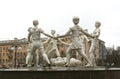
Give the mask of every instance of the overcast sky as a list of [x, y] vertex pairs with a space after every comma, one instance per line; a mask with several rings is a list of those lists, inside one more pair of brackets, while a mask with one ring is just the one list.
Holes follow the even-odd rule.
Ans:
[[118, 0], [0, 0], [0, 40], [3, 40], [14, 39], [14, 37], [21, 38], [26, 38], [28, 33], [28, 28], [33, 26], [32, 23], [32, 22], [34, 19], [38, 19], [39, 21], [39, 27], [41, 27], [46, 33], [50, 33], [51, 28], [56, 30], [58, 34], [63, 34], [73, 25], [72, 20], [72, 19], [74, 16], [78, 16], [80, 19], [80, 23], [79, 25], [84, 29], [88, 29], [91, 34], [94, 29], [94, 24], [96, 20], [101, 22], [101, 32], [100, 39], [101, 39], [106, 42], [106, 46], [112, 46], [113, 44], [116, 46], [120, 46], [120, 28], [119, 30], [120, 24], [120, 1]]

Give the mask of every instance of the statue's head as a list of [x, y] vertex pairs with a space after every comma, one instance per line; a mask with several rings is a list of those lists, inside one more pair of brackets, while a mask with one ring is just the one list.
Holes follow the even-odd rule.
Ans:
[[55, 30], [51, 30], [51, 34], [53, 35], [57, 32]]
[[73, 17], [73, 22], [76, 26], [79, 22], [79, 17], [75, 17], [77, 16]]
[[98, 21], [95, 22], [95, 27], [98, 28], [101, 26], [101, 23]]
[[33, 20], [33, 25], [36, 26], [39, 24], [38, 20]]

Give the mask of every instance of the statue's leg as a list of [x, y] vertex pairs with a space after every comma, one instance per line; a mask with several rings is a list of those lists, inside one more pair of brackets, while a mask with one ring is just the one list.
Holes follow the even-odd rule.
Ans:
[[30, 54], [29, 56], [30, 53], [28, 51], [26, 58], [26, 64], [30, 63], [29, 62], [28, 57], [29, 59]]
[[76, 53], [76, 59], [80, 60], [80, 59], [78, 51], [74, 50], [72, 51]]
[[50, 60], [52, 56], [51, 57], [52, 53], [56, 50], [53, 48], [49, 51], [48, 51], [47, 55]]
[[39, 56], [39, 51], [34, 52], [36, 53], [35, 57], [36, 63], [36, 67], [40, 67], [39, 64], [39, 59], [40, 61]]
[[96, 66], [96, 63], [94, 55], [95, 50], [95, 46], [91, 46], [89, 51], [90, 59], [92, 63], [93, 66]]
[[67, 51], [66, 52], [66, 56], [67, 58], [65, 67], [66, 66], [70, 66], [70, 62], [71, 52], [72, 52], [71, 47], [68, 47]]
[[26, 58], [27, 67], [31, 67], [32, 61], [33, 59], [34, 47], [32, 46], [31, 45], [30, 50]]
[[57, 47], [56, 48], [56, 52], [55, 52], [58, 58], [59, 56], [60, 58], [60, 53]]
[[79, 49], [77, 50], [79, 54], [81, 54], [83, 58], [87, 61], [87, 65], [85, 66], [91, 66], [91, 62], [88, 58], [83, 49]]
[[30, 54], [30, 43], [28, 46], [26, 59], [26, 66], [29, 62], [29, 58]]
[[[85, 51], [83, 52], [86, 53], [85, 48], [85, 43], [83, 43], [81, 44], [82, 48], [81, 50]], [[83, 61], [87, 63], [87, 62], [84, 58]]]
[[82, 44], [82, 49], [85, 53], [86, 52], [85, 49], [85, 44]]
[[50, 64], [50, 62], [46, 53], [45, 52], [43, 47], [40, 47], [39, 49], [42, 56], [43, 56], [43, 60], [45, 60], [48, 64], [49, 66]]
[[27, 52], [26, 61], [26, 65], [28, 65], [29, 61], [28, 60], [29, 56]]
[[26, 58], [26, 64], [30, 64], [30, 60], [32, 57], [31, 53], [29, 52], [28, 51]]

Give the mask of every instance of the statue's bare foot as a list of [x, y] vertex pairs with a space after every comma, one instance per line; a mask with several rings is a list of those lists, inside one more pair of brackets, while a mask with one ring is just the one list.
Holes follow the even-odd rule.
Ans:
[[28, 68], [32, 67], [30, 66], [32, 65], [27, 65]]
[[86, 63], [88, 64], [84, 66], [88, 67], [92, 67], [93, 65], [89, 63]]
[[51, 67], [51, 64], [48, 64], [48, 67]]
[[43, 67], [51, 67], [51, 64], [46, 64], [48, 65], [43, 65]]
[[41, 66], [39, 65], [35, 65], [36, 68], [37, 66], [37, 68]]
[[70, 65], [68, 64], [63, 65], [66, 67], [70, 67]]

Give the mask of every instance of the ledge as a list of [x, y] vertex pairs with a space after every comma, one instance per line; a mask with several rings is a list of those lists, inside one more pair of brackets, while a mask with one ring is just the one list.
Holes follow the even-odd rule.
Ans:
[[81, 79], [79, 78], [84, 79], [120, 79], [120, 68], [114, 68], [98, 67], [93, 67], [95, 68], [91, 67], [54, 67], [48, 68], [50, 67], [47, 67], [43, 68], [30, 68], [14, 69], [0, 69], [0, 79]]

